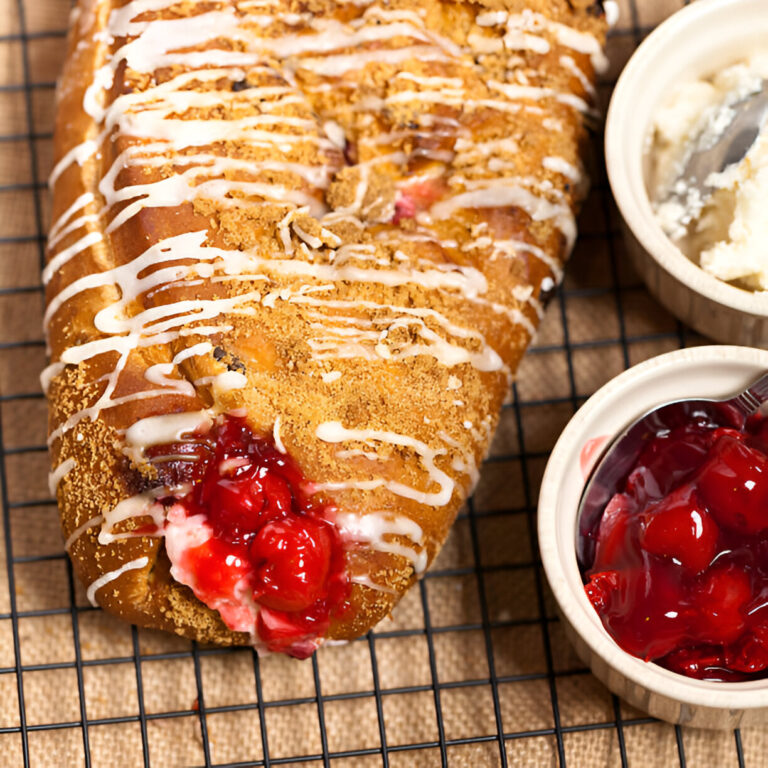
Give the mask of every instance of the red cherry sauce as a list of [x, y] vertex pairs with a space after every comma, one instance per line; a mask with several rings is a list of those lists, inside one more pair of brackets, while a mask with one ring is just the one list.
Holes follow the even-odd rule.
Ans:
[[[185, 465], [179, 444], [161, 451], [167, 455], [171, 452], [178, 480], [192, 481], [192, 488], [185, 496], [167, 500], [169, 507], [167, 527], [188, 525], [192, 533], [185, 541], [181, 567], [194, 575], [193, 589], [200, 600], [222, 612], [223, 619], [251, 617], [239, 593], [245, 590], [258, 607], [255, 631], [268, 650], [285, 652], [301, 658], [310, 655], [329, 626], [331, 618], [343, 610], [348, 592], [344, 548], [337, 528], [327, 520], [327, 509], [304, 490], [307, 482], [291, 458], [278, 452], [271, 440], [255, 436], [242, 418], [228, 416], [218, 419], [210, 433], [185, 446], [192, 455]], [[196, 546], [196, 520], [209, 527], [212, 533]]]
[[618, 492], [609, 501], [596, 525], [582, 534], [581, 549], [595, 556], [584, 570], [586, 592], [608, 632], [625, 651], [687, 676], [708, 680], [737, 681], [768, 677], [768, 419], [756, 415], [741, 429], [721, 426], [702, 414], [693, 414], [689, 421], [669, 427], [663, 425], [651, 436]]

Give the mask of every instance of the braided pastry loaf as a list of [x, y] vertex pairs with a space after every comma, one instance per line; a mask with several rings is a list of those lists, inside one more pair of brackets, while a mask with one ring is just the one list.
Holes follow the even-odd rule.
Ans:
[[584, 192], [579, 154], [605, 27], [601, 7], [581, 0], [490, 0], [474, 3], [439, 0], [133, 0], [81, 0], [73, 13], [69, 55], [58, 92], [53, 223], [49, 241], [46, 326], [52, 362], [43, 377], [50, 402], [50, 445], [66, 546], [92, 601], [135, 623], [211, 642], [308, 655], [326, 638], [354, 638], [382, 618], [435, 557], [488, 449], [503, 396], [539, 320], [541, 291], [552, 287], [575, 240], [574, 210]]

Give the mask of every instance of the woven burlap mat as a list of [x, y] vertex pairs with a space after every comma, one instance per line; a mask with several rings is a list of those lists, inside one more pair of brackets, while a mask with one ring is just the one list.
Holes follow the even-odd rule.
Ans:
[[[568, 765], [583, 768], [602, 766], [708, 766], [767, 765], [767, 729], [711, 734], [657, 723], [613, 698], [582, 666], [564, 639], [538, 563], [532, 527], [538, 484], [549, 452], [560, 431], [585, 397], [629, 364], [682, 345], [701, 342], [653, 303], [628, 265], [601, 163], [599, 131], [594, 140], [593, 191], [581, 219], [581, 236], [561, 293], [549, 306], [540, 335], [520, 370], [516, 402], [506, 410], [472, 508], [461, 516], [433, 570], [373, 636], [346, 646], [323, 649], [312, 662], [269, 657], [259, 663], [250, 652], [200, 649], [176, 638], [134, 629], [88, 606], [63, 556], [56, 510], [47, 490], [46, 411], [37, 380], [46, 358], [41, 335], [40, 257], [49, 206], [44, 182], [51, 165], [53, 86], [61, 64], [69, 0], [0, 0], [0, 478], [5, 517], [0, 559], [0, 765], [53, 766], [165, 766], [271, 762], [288, 765], [393, 766], [457, 766], [500, 766], [502, 750], [512, 766], [555, 766], [563, 755]], [[621, 19], [609, 42], [612, 67], [599, 91], [604, 107], [618, 72], [640, 39], [683, 0], [620, 0]]]

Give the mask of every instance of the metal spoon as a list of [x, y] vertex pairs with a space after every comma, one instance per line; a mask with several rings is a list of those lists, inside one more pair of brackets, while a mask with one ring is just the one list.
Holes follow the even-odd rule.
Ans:
[[675, 201], [683, 205], [688, 201], [693, 201], [698, 209], [703, 206], [714, 189], [705, 182], [713, 172], [720, 173], [732, 164], [740, 162], [752, 147], [768, 117], [768, 81], [763, 81], [761, 89], [730, 106], [734, 117], [714, 143], [706, 147], [694, 150], [688, 159], [678, 180], [671, 188], [669, 194], [664, 202]]
[[659, 435], [697, 419], [707, 419], [714, 425], [743, 429], [747, 419], [757, 411], [764, 402], [768, 401], [768, 372], [743, 391], [728, 399], [688, 399], [675, 401], [658, 406], [630, 424], [609, 443], [594, 466], [584, 488], [578, 510], [577, 555], [582, 570], [588, 569], [594, 560], [595, 538], [597, 524], [610, 499], [622, 488], [640, 454], [648, 442]]

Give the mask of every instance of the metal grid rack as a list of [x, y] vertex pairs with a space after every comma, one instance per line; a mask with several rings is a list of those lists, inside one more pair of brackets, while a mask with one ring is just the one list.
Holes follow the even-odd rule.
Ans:
[[[627, 366], [659, 352], [700, 341], [653, 304], [626, 263], [596, 135], [593, 191], [582, 216], [580, 241], [564, 285], [551, 303], [540, 336], [526, 359], [477, 494], [460, 517], [443, 556], [413, 591], [395, 620], [344, 649], [325, 650], [299, 668], [260, 660], [250, 652], [203, 648], [114, 623], [86, 604], [58, 538], [54, 502], [45, 490], [44, 403], [34, 376], [44, 361], [44, 344], [39, 334], [42, 294], [38, 273], [43, 259], [53, 86], [63, 50], [68, 0], [0, 0], [0, 106], [0, 207], [0, 482], [3, 508], [4, 596], [0, 600], [0, 747], [1, 765], [443, 765], [651, 765], [653, 760], [678, 765], [755, 765], [764, 759], [764, 733], [703, 734], [657, 723], [606, 693], [573, 656], [562, 637], [538, 558], [534, 522], [538, 481], [551, 446], [568, 418], [600, 384]], [[678, 0], [623, 0], [621, 24], [611, 33], [612, 70], [599, 92], [604, 105], [620, 66], [651, 26], [683, 3]], [[177, 687], [192, 693], [184, 706], [158, 704], [157, 684], [166, 692], [177, 686], [180, 663], [189, 677]], [[115, 710], [104, 704], [121, 685], [131, 687], [130, 702]], [[108, 695], [92, 681], [119, 669], [119, 676], [107, 679]], [[242, 748], [236, 755], [227, 746], [235, 734]], [[513, 493], [506, 484], [512, 475], [519, 478]], [[509, 609], [527, 600], [526, 610]]]

